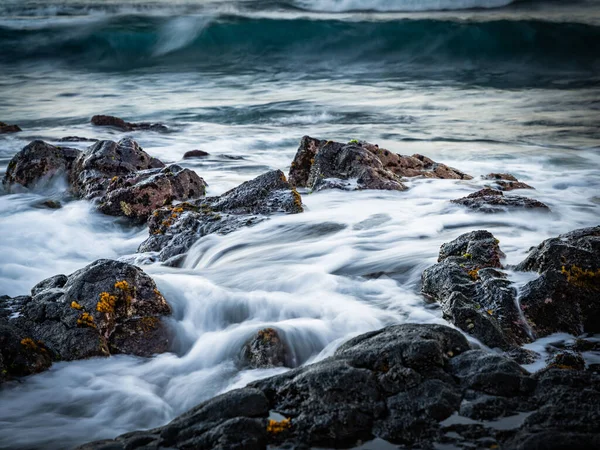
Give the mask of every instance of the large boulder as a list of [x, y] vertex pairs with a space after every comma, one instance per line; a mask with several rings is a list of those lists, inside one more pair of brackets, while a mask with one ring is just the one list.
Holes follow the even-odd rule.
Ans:
[[451, 203], [462, 205], [479, 212], [492, 213], [504, 212], [510, 209], [534, 209], [542, 211], [550, 211], [549, 207], [540, 201], [526, 197], [510, 195], [505, 195], [502, 191], [490, 188], [486, 188], [459, 199], [451, 200]]
[[146, 356], [167, 351], [170, 345], [170, 335], [163, 318], [171, 314], [171, 309], [151, 278], [138, 268], [126, 263], [110, 260], [99, 260], [68, 276], [60, 275], [43, 281], [32, 289], [31, 296], [22, 301], [13, 318], [7, 320], [10, 325], [19, 329], [36, 342], [40, 342], [57, 360], [71, 360], [122, 353]]
[[301, 213], [303, 209], [300, 194], [290, 186], [281, 170], [268, 172], [233, 189], [217, 197], [210, 197], [157, 209], [148, 220], [150, 237], [142, 243], [138, 251], [143, 252], [158, 252], [158, 259], [164, 261], [187, 252], [194, 242], [202, 236], [213, 233], [226, 234], [245, 226], [253, 225], [265, 220], [273, 214], [286, 214]]
[[125, 216], [139, 222], [145, 222], [152, 212], [157, 209], [170, 204], [174, 201], [183, 201], [204, 196], [207, 183], [193, 171], [189, 169], [184, 169], [177, 165], [172, 165], [159, 169], [151, 169], [140, 171], [125, 175], [113, 177], [108, 186], [105, 194], [99, 201], [99, 210], [105, 214], [117, 216]]
[[422, 292], [430, 298], [440, 303], [445, 318], [467, 333], [471, 334], [490, 347], [498, 347], [505, 350], [518, 346], [530, 340], [528, 329], [516, 302], [517, 293], [504, 273], [498, 270], [502, 268], [501, 260], [504, 256], [499, 247], [499, 242], [490, 232], [480, 230], [461, 235], [453, 241], [445, 244], [441, 247], [437, 264], [425, 270], [422, 275]]
[[[534, 377], [512, 361], [500, 355], [472, 349], [461, 332], [444, 326], [407, 324], [394, 326], [359, 336], [342, 345], [333, 356], [318, 363], [253, 383], [248, 387], [232, 391], [205, 402], [160, 428], [126, 434], [115, 439], [84, 445], [82, 449], [111, 449], [116, 450], [150, 448], [209, 449], [323, 448], [351, 448], [376, 437], [407, 448], [565, 448], [552, 444], [552, 437], [562, 444], [568, 435], [572, 448], [592, 448], [584, 444], [598, 442], [600, 436], [597, 425], [600, 409], [600, 376], [591, 372], [550, 369]], [[544, 442], [546, 447], [526, 447], [531, 442]]]
[[558, 332], [566, 332], [576, 335], [586, 332], [593, 333], [600, 333], [600, 226], [577, 230], [546, 240], [533, 250], [525, 260], [516, 266], [516, 270], [525, 271], [535, 271], [540, 274], [538, 278], [529, 282], [521, 290], [520, 302], [532, 328], [538, 337]]
[[158, 123], [149, 123], [145, 122], [139, 123], [134, 123], [128, 122], [118, 117], [107, 115], [96, 115], [92, 117], [91, 122], [94, 126], [102, 126], [115, 128], [124, 131], [146, 130], [157, 131], [167, 131], [168, 129], [165, 125]]
[[28, 188], [41, 187], [56, 178], [62, 176], [66, 178], [73, 165], [74, 161], [80, 156], [81, 151], [71, 148], [54, 146], [40, 140], [35, 140], [26, 146], [12, 158], [8, 165], [7, 171], [2, 182], [9, 191], [16, 185], [18, 185]]
[[104, 195], [113, 177], [128, 175], [141, 170], [164, 167], [163, 163], [147, 154], [133, 139], [125, 138], [116, 143], [112, 141], [99, 141], [90, 147], [78, 157], [73, 166], [70, 176], [73, 192], [79, 197], [90, 199]]
[[422, 155], [404, 156], [365, 142], [353, 141], [347, 144], [331, 141], [319, 140], [304, 135], [290, 170], [289, 177], [291, 185], [299, 187], [307, 187], [313, 190], [320, 190], [330, 188], [338, 188], [347, 190], [364, 189], [405, 190], [406, 186], [402, 182], [401, 177], [410, 177], [421, 176], [429, 178], [464, 179], [471, 179], [471, 177], [457, 170], [436, 162]]

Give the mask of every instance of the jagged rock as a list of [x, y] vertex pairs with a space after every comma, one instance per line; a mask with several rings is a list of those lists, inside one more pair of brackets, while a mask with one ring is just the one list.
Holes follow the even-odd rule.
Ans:
[[36, 139], [26, 146], [11, 159], [4, 177], [3, 182], [9, 192], [14, 185], [20, 185], [24, 187], [31, 188], [43, 185], [60, 176], [67, 177], [70, 170], [75, 160], [80, 156], [81, 151], [72, 148], [64, 147], [57, 147]]
[[5, 123], [0, 121], [0, 134], [19, 132], [23, 130], [17, 125], [9, 125]]
[[503, 191], [509, 191], [517, 189], [535, 189], [525, 183], [518, 181], [518, 179], [511, 174], [495, 173], [491, 173], [483, 177], [485, 179], [495, 181], [491, 188]]
[[286, 366], [290, 366], [287, 346], [280, 336], [278, 331], [272, 328], [266, 328], [258, 331], [254, 337], [244, 346], [242, 354], [242, 359], [245, 364], [252, 368], [265, 368]]
[[498, 347], [506, 350], [530, 341], [526, 325], [516, 305], [516, 291], [504, 274], [497, 269], [502, 268], [500, 259], [504, 256], [499, 247], [498, 242], [491, 233], [482, 230], [463, 234], [453, 241], [442, 246], [437, 264], [425, 270], [422, 275], [422, 293], [440, 303], [445, 318], [467, 333], [471, 334], [490, 347]]
[[299, 187], [307, 187], [313, 190], [336, 188], [348, 190], [361, 189], [407, 190], [400, 177], [422, 176], [429, 178], [469, 179], [473, 178], [457, 170], [436, 162], [422, 155], [405, 156], [399, 155], [365, 142], [353, 141], [347, 144], [337, 142], [320, 140], [304, 135], [291, 167], [289, 176], [291, 185]]
[[81, 153], [73, 165], [70, 178], [72, 189], [77, 196], [89, 199], [103, 195], [114, 176], [128, 175], [141, 170], [164, 167], [163, 163], [147, 154], [133, 139], [125, 138], [116, 143], [112, 141], [100, 141], [88, 148], [85, 152]]
[[67, 136], [59, 139], [58, 138], [58, 142], [97, 142], [98, 140], [99, 139], [74, 136]]
[[451, 200], [452, 203], [459, 204], [480, 212], [489, 213], [506, 212], [507, 208], [532, 209], [536, 209], [549, 211], [550, 209], [547, 205], [534, 199], [518, 196], [505, 196], [503, 192], [495, 189], [486, 188], [459, 199]]
[[[80, 448], [88, 450], [110, 449], [117, 450], [148, 448], [247, 449], [333, 447], [352, 447], [376, 437], [409, 448], [441, 448], [445, 446], [463, 448], [529, 448], [524, 443], [541, 442], [549, 445], [535, 448], [564, 448], [552, 446], [551, 436], [555, 436], [561, 444], [568, 435], [573, 449], [599, 440], [597, 421], [600, 416], [600, 376], [590, 372], [551, 370], [532, 376], [511, 360], [480, 350], [471, 350], [464, 336], [457, 331], [440, 325], [405, 324], [389, 327], [359, 336], [342, 345], [334, 355], [318, 363], [255, 382], [245, 388], [232, 391], [201, 404], [164, 427], [125, 434], [115, 439], [88, 444]], [[282, 415], [284, 420], [267, 419], [272, 411]], [[508, 425], [498, 426], [502, 417]]]
[[204, 157], [209, 156], [209, 153], [201, 150], [193, 150], [185, 153], [183, 156], [184, 159], [195, 158], [200, 158]]
[[9, 319], [9, 323], [37, 342], [42, 342], [55, 359], [70, 360], [120, 353], [148, 356], [168, 351], [170, 339], [163, 317], [170, 315], [171, 309], [151, 278], [138, 268], [123, 262], [108, 260], [99, 260], [68, 276], [58, 275], [43, 281], [32, 289], [31, 296], [21, 301], [16, 311], [17, 317]]
[[125, 131], [143, 130], [162, 131], [167, 131], [168, 129], [165, 125], [158, 123], [133, 123], [127, 122], [120, 118], [114, 116], [104, 115], [96, 115], [91, 118], [91, 123], [96, 126], [104, 126], [116, 128]]
[[4, 318], [0, 318], [0, 384], [14, 377], [19, 377], [33, 374], [41, 372], [49, 368], [52, 362], [51, 354], [42, 342], [33, 340], [29, 337], [21, 330], [13, 326]]
[[301, 197], [289, 184], [281, 170], [268, 172], [229, 191], [218, 197], [209, 197], [159, 209], [154, 212], [148, 221], [150, 237], [140, 245], [139, 252], [159, 252], [158, 257], [162, 262], [188, 251], [192, 244], [202, 236], [213, 233], [226, 234], [245, 226], [253, 225], [267, 219], [271, 215], [279, 213], [298, 213], [303, 211]]
[[538, 337], [542, 337], [557, 332], [567, 332], [577, 336], [584, 332], [596, 333], [600, 331], [600, 226], [577, 230], [546, 240], [533, 250], [525, 260], [516, 266], [516, 270], [525, 271], [537, 271], [541, 275], [536, 279], [531, 281], [521, 289], [520, 301], [525, 314]]
[[113, 177], [106, 190], [106, 194], [99, 200], [99, 210], [105, 214], [117, 216], [125, 216], [140, 222], [145, 222], [152, 212], [157, 209], [170, 204], [174, 201], [182, 201], [201, 197], [205, 195], [206, 182], [193, 171], [189, 169], [184, 169], [177, 165], [171, 165], [160, 169], [149, 169], [121, 176]]

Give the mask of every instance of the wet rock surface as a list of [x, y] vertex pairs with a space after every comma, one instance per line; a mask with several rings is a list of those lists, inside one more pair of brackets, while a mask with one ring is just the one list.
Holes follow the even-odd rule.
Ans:
[[460, 179], [472, 179], [468, 175], [421, 155], [405, 156], [399, 155], [366, 142], [352, 141], [347, 144], [316, 139], [304, 135], [290, 170], [289, 177], [291, 185], [299, 187], [307, 187], [313, 190], [320, 190], [334, 188], [346, 190], [367, 189], [396, 190], [407, 190], [400, 177], [410, 177], [421, 176], [429, 178]]
[[[506, 357], [480, 350], [472, 350], [462, 334], [445, 326], [408, 324], [389, 327], [359, 336], [342, 345], [333, 356], [318, 363], [253, 383], [245, 388], [232, 391], [205, 402], [160, 428], [126, 434], [117, 438], [84, 445], [82, 449], [190, 448], [254, 449], [323, 447], [328, 448], [351, 447], [376, 437], [394, 444], [415, 448], [432, 448], [444, 444], [459, 448], [562, 448], [560, 443], [569, 442], [573, 448], [588, 448], [600, 438], [596, 425], [600, 412], [600, 377], [590, 371], [550, 369], [533, 376]], [[283, 419], [269, 419], [270, 412], [277, 412]]]
[[526, 197], [511, 195], [506, 195], [500, 190], [486, 188], [459, 199], [451, 200], [452, 203], [462, 205], [479, 212], [490, 213], [494, 213], [503, 212], [509, 209], [535, 209], [545, 211], [550, 211], [549, 207], [540, 201]]
[[501, 260], [504, 255], [500, 249], [498, 240], [490, 233], [483, 229], [462, 235], [453, 241], [442, 246], [437, 264], [425, 270], [422, 276], [422, 293], [440, 303], [445, 318], [467, 333], [473, 335], [490, 347], [498, 347], [506, 350], [530, 341], [527, 327], [517, 306], [516, 291], [504, 273], [498, 270], [502, 268]]
[[265, 220], [271, 215], [301, 213], [303, 209], [300, 195], [290, 185], [281, 171], [276, 170], [268, 172], [229, 191], [218, 197], [209, 197], [162, 208], [155, 211], [148, 221], [150, 237], [140, 245], [139, 252], [158, 252], [157, 259], [164, 261], [187, 252], [194, 242], [202, 236], [213, 233], [227, 234], [245, 226], [253, 225]]
[[[31, 295], [12, 299], [6, 297], [0, 300], [0, 325], [5, 330], [12, 348], [17, 339], [30, 339], [25, 347], [30, 351], [26, 355], [48, 356], [48, 360], [72, 360], [121, 353], [146, 356], [167, 351], [170, 345], [170, 334], [163, 319], [171, 314], [171, 309], [151, 278], [138, 268], [126, 263], [110, 260], [99, 260], [68, 276], [58, 275], [44, 280], [32, 288]], [[34, 367], [48, 368], [38, 361]]]
[[66, 147], [54, 146], [39, 140], [36, 140], [27, 145], [18, 153], [14, 156], [8, 165], [7, 171], [3, 180], [3, 184], [9, 191], [17, 189], [20, 186], [28, 188], [43, 187], [58, 177], [67, 177], [76, 159], [80, 156], [82, 152], [76, 149]]
[[58, 142], [96, 142], [99, 140], [94, 138], [89, 138], [77, 136], [67, 136], [59, 139], [58, 138]]
[[94, 126], [100, 126], [116, 128], [122, 131], [148, 130], [155, 131], [167, 131], [168, 129], [165, 125], [158, 123], [149, 123], [145, 122], [141, 123], [134, 123], [128, 122], [118, 117], [107, 115], [96, 115], [92, 117], [91, 122]]
[[183, 201], [204, 196], [207, 184], [203, 179], [190, 169], [184, 169], [176, 164], [159, 169], [150, 169], [131, 173], [127, 175], [112, 177], [105, 194], [99, 201], [99, 210], [105, 214], [117, 216], [124, 216], [142, 223], [157, 209], [176, 201]]
[[510, 174], [502, 173], [491, 173], [483, 177], [486, 181], [487, 180], [493, 181], [493, 184], [488, 188], [504, 191], [509, 191], [519, 189], [534, 189], [534, 188], [525, 183], [519, 181], [517, 178]]
[[194, 150], [186, 152], [183, 156], [183, 159], [202, 158], [210, 155], [208, 154], [210, 153], [200, 150]]
[[242, 363], [252, 368], [261, 368], [280, 367], [284, 366], [291, 367], [291, 363], [288, 349], [279, 332], [273, 328], [265, 328], [257, 332], [255, 336], [244, 346], [242, 353]]
[[6, 123], [0, 121], [0, 134], [5, 134], [19, 132], [23, 130], [17, 125], [10, 125]]

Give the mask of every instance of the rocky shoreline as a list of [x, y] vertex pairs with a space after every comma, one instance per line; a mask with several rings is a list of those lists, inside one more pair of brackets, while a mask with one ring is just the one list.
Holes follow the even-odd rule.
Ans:
[[[340, 347], [332, 357], [215, 397], [159, 428], [82, 446], [91, 449], [177, 448], [220, 449], [303, 448], [350, 448], [376, 438], [408, 448], [528, 448], [600, 448], [600, 376], [596, 365], [586, 363], [580, 352], [600, 349], [591, 336], [600, 332], [600, 226], [576, 230], [542, 242], [517, 266], [506, 268], [500, 242], [487, 230], [475, 230], [441, 246], [438, 263], [422, 272], [423, 298], [439, 303], [445, 319], [463, 332], [442, 325], [397, 325], [356, 337]], [[96, 141], [85, 151], [34, 140], [11, 160], [2, 184], [7, 192], [33, 189], [40, 192], [60, 178], [68, 183], [63, 197], [90, 200], [101, 213], [148, 226], [149, 236], [137, 249], [148, 261], [178, 267], [198, 238], [212, 233], [227, 234], [264, 221], [275, 215], [303, 213], [302, 194], [326, 189], [406, 191], [408, 177], [469, 181], [472, 176], [421, 155], [403, 156], [364, 141], [334, 142], [304, 136], [287, 177], [279, 170], [269, 171], [217, 197], [206, 197], [207, 182], [190, 169], [166, 164], [146, 153], [134, 140]], [[147, 274], [137, 267], [120, 261], [99, 260], [69, 275], [56, 275], [37, 284], [26, 297], [0, 297], [0, 383], [47, 370], [53, 362], [125, 354], [147, 357], [171, 350], [170, 305]], [[521, 208], [549, 211], [548, 206], [536, 200], [503, 192], [519, 189], [534, 189], [509, 174], [488, 174], [489, 187], [450, 203], [486, 214]], [[292, 367], [284, 338], [273, 327], [260, 330], [241, 350], [243, 363], [252, 368]], [[541, 357], [521, 346], [559, 331], [579, 337], [576, 346], [554, 353], [544, 369], [532, 374], [520, 366]], [[110, 116], [94, 116], [92, 124], [125, 130], [167, 131], [163, 124], [130, 123]], [[518, 289], [507, 276], [505, 270], [540, 274]], [[468, 343], [465, 333], [484, 345]], [[206, 156], [200, 152], [187, 157]]]

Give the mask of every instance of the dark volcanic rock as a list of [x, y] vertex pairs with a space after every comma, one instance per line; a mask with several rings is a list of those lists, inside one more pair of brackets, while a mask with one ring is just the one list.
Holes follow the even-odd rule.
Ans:
[[503, 191], [509, 191], [517, 189], [535, 189], [525, 183], [518, 181], [517, 178], [510, 174], [495, 173], [491, 173], [483, 177], [485, 179], [494, 181], [492, 188], [497, 189]]
[[268, 172], [229, 191], [218, 197], [209, 197], [156, 210], [149, 219], [150, 237], [142, 243], [138, 251], [143, 252], [160, 252], [158, 258], [163, 261], [188, 251], [192, 244], [202, 236], [213, 233], [226, 234], [245, 226], [253, 225], [267, 219], [271, 215], [279, 213], [298, 213], [303, 211], [300, 195], [289, 184], [281, 170]]
[[205, 196], [205, 189], [207, 185], [203, 179], [190, 169], [184, 169], [177, 165], [172, 165], [161, 169], [150, 169], [132, 173], [127, 175], [114, 177], [108, 186], [105, 195], [99, 200], [99, 210], [107, 215], [124, 216], [140, 222], [145, 222], [152, 212], [157, 209], [170, 204], [174, 201], [182, 201]]
[[147, 154], [133, 139], [125, 138], [116, 143], [112, 141], [100, 141], [90, 147], [78, 157], [73, 166], [71, 173], [71, 182], [73, 191], [77, 196], [89, 199], [103, 195], [113, 177], [132, 174], [137, 171], [164, 167], [163, 163]]
[[151, 278], [138, 268], [126, 263], [109, 260], [99, 260], [69, 276], [59, 275], [43, 281], [32, 289], [31, 298], [27, 298], [18, 309], [20, 316], [9, 320], [10, 325], [18, 328], [37, 342], [42, 342], [56, 359], [71, 360], [120, 353], [148, 356], [169, 350], [170, 337], [162, 318], [172, 312]]
[[[460, 448], [565, 448], [552, 443], [552, 435], [562, 444], [570, 437], [569, 445], [574, 448], [597, 442], [600, 435], [597, 425], [600, 411], [600, 377], [590, 372], [551, 370], [532, 376], [511, 360], [479, 350], [471, 350], [464, 336], [455, 330], [443, 326], [406, 324], [390, 327], [354, 338], [339, 348], [335, 355], [318, 363], [253, 383], [247, 388], [232, 391], [201, 404], [164, 427], [126, 434], [118, 438], [85, 445], [84, 449], [192, 448], [249, 449], [329, 447], [351, 447], [375, 437], [410, 448], [442, 448], [444, 444]], [[284, 420], [268, 420], [269, 413], [274, 411], [284, 416]], [[535, 447], [541, 441], [546, 447]]]
[[183, 156], [184, 159], [195, 158], [200, 158], [204, 157], [209, 156], [209, 153], [201, 150], [193, 150], [185, 153]]
[[81, 153], [79, 150], [66, 147], [57, 147], [38, 140], [30, 143], [14, 156], [8, 165], [7, 171], [2, 182], [9, 190], [16, 184], [29, 188], [40, 186], [49, 182], [55, 178], [61, 176], [67, 177], [72, 166]]
[[545, 241], [535, 248], [523, 262], [516, 266], [516, 270], [527, 271], [537, 271], [541, 276], [522, 287], [520, 301], [526, 316], [538, 337], [561, 331], [577, 335], [586, 332], [595, 333], [600, 332], [600, 226], [573, 231]]
[[526, 326], [516, 305], [516, 292], [504, 274], [497, 269], [502, 267], [500, 259], [504, 256], [499, 247], [498, 242], [491, 233], [482, 230], [464, 234], [453, 241], [442, 246], [437, 264], [425, 270], [422, 276], [422, 293], [440, 303], [445, 318], [466, 332], [476, 337], [490, 347], [497, 347], [507, 350], [514, 346], [520, 345], [530, 340]]
[[290, 366], [288, 350], [278, 331], [272, 328], [265, 328], [257, 332], [255, 336], [243, 347], [242, 356], [243, 363], [253, 368], [266, 368], [273, 367]]
[[549, 211], [550, 209], [547, 205], [534, 199], [518, 196], [505, 196], [503, 192], [495, 189], [486, 188], [459, 199], [451, 200], [452, 203], [459, 204], [480, 212], [489, 213], [495, 213], [504, 211], [515, 208], [524, 209], [536, 209]]
[[316, 190], [335, 188], [348, 190], [363, 189], [406, 190], [406, 186], [402, 182], [401, 177], [423, 176], [429, 178], [471, 179], [471, 177], [457, 170], [435, 162], [422, 155], [405, 156], [399, 155], [365, 142], [353, 141], [347, 144], [315, 139], [304, 135], [291, 167], [289, 176], [291, 185]]
[[127, 122], [120, 118], [114, 116], [104, 115], [96, 115], [91, 118], [91, 123], [96, 126], [105, 126], [119, 129], [123, 131], [145, 130], [158, 131], [167, 131], [168, 129], [165, 125], [158, 123], [133, 123]]
[[0, 121], [0, 134], [4, 134], [18, 132], [22, 131], [22, 129], [17, 125], [9, 125], [5, 123]]
[[98, 140], [99, 139], [92, 138], [88, 138], [76, 136], [67, 136], [62, 138], [58, 139], [58, 142], [97, 142]]

